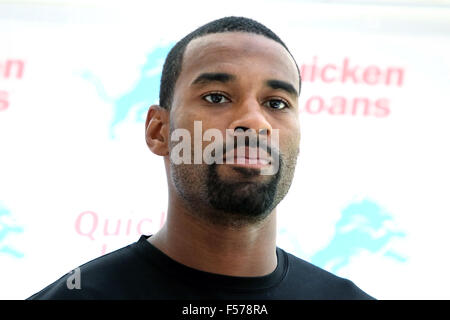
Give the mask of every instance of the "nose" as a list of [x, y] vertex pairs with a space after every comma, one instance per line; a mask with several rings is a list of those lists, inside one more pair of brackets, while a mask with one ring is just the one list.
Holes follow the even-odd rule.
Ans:
[[258, 135], [265, 135], [267, 139], [272, 132], [272, 128], [264, 113], [264, 111], [260, 105], [256, 100], [252, 99], [248, 99], [239, 105], [235, 105], [233, 112], [233, 116], [232, 121], [229, 126], [229, 128], [235, 135], [239, 132], [251, 130], [255, 132]]

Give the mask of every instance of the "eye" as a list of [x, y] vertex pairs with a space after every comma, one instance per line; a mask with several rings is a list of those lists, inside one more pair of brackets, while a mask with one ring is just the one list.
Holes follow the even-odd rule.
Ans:
[[218, 104], [230, 102], [230, 100], [225, 96], [221, 94], [217, 93], [211, 93], [204, 96], [203, 97], [204, 101], [205, 99], [206, 101], [214, 104]]
[[271, 99], [264, 103], [264, 105], [269, 107], [270, 108], [278, 110], [281, 110], [289, 107], [288, 103], [283, 100], [279, 99]]

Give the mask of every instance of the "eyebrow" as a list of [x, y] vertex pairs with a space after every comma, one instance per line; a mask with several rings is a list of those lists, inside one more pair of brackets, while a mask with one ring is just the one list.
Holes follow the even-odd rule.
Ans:
[[[217, 82], [226, 83], [235, 80], [236, 76], [226, 73], [202, 73], [193, 81], [191, 85], [202, 84], [207, 84], [213, 82]], [[277, 90], [278, 89], [283, 90], [292, 95], [298, 97], [299, 95], [297, 91], [294, 86], [287, 82], [280, 80], [271, 79], [266, 81], [266, 85], [273, 89]]]
[[265, 84], [273, 89], [278, 89], [283, 90], [292, 95], [296, 97], [300, 96], [299, 95], [297, 91], [294, 87], [294, 86], [287, 82], [279, 80], [267, 80]]
[[226, 73], [201, 73], [192, 83], [192, 85], [199, 84], [206, 84], [212, 82], [217, 82], [226, 83], [235, 80], [236, 76]]

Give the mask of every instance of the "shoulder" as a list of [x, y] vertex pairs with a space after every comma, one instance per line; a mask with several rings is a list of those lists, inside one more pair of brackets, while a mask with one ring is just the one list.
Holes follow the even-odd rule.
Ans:
[[301, 295], [305, 295], [309, 299], [352, 300], [359, 299], [357, 300], [375, 299], [363, 291], [350, 280], [337, 276], [332, 273], [325, 270], [293, 255], [282, 250], [285, 255], [288, 264], [287, 281], [296, 284], [299, 289]]
[[120, 292], [119, 288], [122, 284], [123, 280], [118, 280], [125, 275], [135, 274], [139, 273], [139, 262], [133, 263], [132, 259], [137, 259], [130, 245], [92, 260], [82, 265], [67, 273], [40, 291], [31, 296], [26, 300], [74, 300], [89, 299], [114, 298], [115, 292]]

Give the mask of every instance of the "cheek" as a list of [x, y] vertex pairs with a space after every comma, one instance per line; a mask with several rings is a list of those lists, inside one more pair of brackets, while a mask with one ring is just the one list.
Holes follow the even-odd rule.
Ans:
[[193, 121], [192, 116], [190, 112], [185, 110], [185, 108], [180, 108], [180, 107], [175, 110], [172, 110], [171, 115], [171, 126], [174, 128], [183, 128], [188, 129], [193, 126]]
[[197, 121], [201, 123], [202, 127], [206, 129], [211, 128], [216, 128], [221, 129], [217, 126], [221, 120], [216, 117], [212, 116], [210, 112], [206, 109], [192, 105], [193, 106], [185, 105], [182, 106], [178, 106], [176, 110], [173, 110], [173, 115], [171, 115], [171, 119], [175, 128], [184, 128], [189, 130], [194, 128], [194, 121]]
[[[226, 136], [226, 126], [222, 118], [213, 117], [209, 116], [204, 116], [199, 113], [188, 112], [180, 116], [176, 116], [171, 119], [171, 123], [172, 129], [182, 128], [188, 130], [191, 136], [191, 141], [193, 144], [194, 140], [202, 142], [204, 148], [209, 143], [216, 138], [212, 138], [210, 139], [205, 137], [205, 131], [208, 137], [212, 135], [215, 137], [218, 132], [220, 132], [220, 137], [221, 141], [225, 142]], [[207, 139], [204, 141], [202, 140]]]
[[280, 130], [279, 141], [279, 146], [281, 153], [288, 157], [296, 157], [299, 150], [300, 138], [300, 133], [298, 129], [298, 128], [293, 129], [288, 131], [284, 130]]

